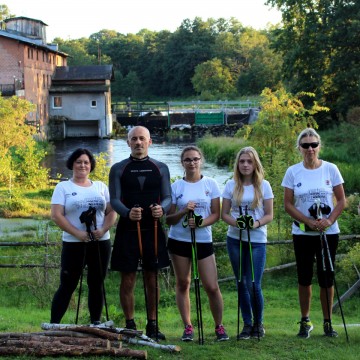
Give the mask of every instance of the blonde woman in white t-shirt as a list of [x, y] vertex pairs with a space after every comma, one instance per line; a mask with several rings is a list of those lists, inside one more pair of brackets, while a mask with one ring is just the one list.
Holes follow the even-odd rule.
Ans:
[[[245, 340], [254, 337], [259, 338], [265, 335], [263, 320], [264, 301], [261, 284], [266, 260], [267, 224], [273, 220], [273, 193], [269, 182], [264, 179], [264, 171], [257, 152], [254, 148], [249, 146], [242, 149], [238, 152], [234, 165], [234, 173], [233, 178], [227, 182], [223, 193], [222, 210], [221, 215], [223, 220], [229, 225], [227, 235], [227, 248], [230, 260], [237, 282], [241, 313], [244, 325], [242, 331], [237, 336], [237, 340]], [[252, 221], [248, 225], [248, 229], [240, 230], [238, 220], [243, 215], [248, 215]]]

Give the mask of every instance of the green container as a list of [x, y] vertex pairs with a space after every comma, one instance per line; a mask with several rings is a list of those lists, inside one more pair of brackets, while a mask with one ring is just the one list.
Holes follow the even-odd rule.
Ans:
[[195, 113], [195, 124], [198, 125], [220, 125], [224, 124], [224, 114], [223, 112], [220, 112], [216, 113]]

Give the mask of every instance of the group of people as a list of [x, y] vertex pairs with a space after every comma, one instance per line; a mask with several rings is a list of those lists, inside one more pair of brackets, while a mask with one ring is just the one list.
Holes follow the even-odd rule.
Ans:
[[[73, 171], [72, 179], [59, 183], [55, 188], [51, 202], [52, 219], [63, 230], [60, 281], [60, 285], [53, 299], [51, 309], [51, 323], [60, 323], [84, 270], [87, 265], [88, 303], [91, 323], [100, 324], [104, 298], [104, 281], [108, 267], [120, 273], [120, 302], [124, 315], [126, 329], [136, 329], [134, 291], [139, 265], [143, 274], [147, 320], [146, 335], [157, 340], [164, 340], [165, 336], [158, 328], [158, 303], [159, 299], [158, 270], [169, 266], [171, 260], [176, 280], [176, 302], [184, 326], [181, 341], [191, 341], [194, 337], [194, 328], [191, 318], [190, 288], [195, 234], [197, 266], [200, 280], [206, 293], [214, 322], [216, 339], [222, 341], [230, 339], [223, 325], [223, 299], [218, 283], [217, 269], [213, 246], [211, 226], [221, 218], [228, 225], [227, 238], [227, 250], [236, 280], [243, 327], [242, 331], [238, 331], [237, 340], [266, 335], [263, 321], [264, 301], [261, 284], [266, 260], [267, 224], [273, 220], [273, 193], [270, 183], [264, 179], [264, 171], [257, 151], [252, 147], [245, 147], [238, 152], [235, 160], [233, 178], [227, 182], [222, 194], [216, 181], [201, 173], [205, 158], [197, 146], [186, 146], [179, 156], [185, 175], [171, 184], [168, 166], [150, 157], [148, 151], [152, 141], [149, 130], [137, 125], [129, 131], [127, 141], [131, 151], [129, 158], [112, 165], [109, 176], [109, 188], [102, 182], [90, 180], [89, 175], [95, 168], [94, 156], [86, 149], [76, 149], [69, 158], [66, 166]], [[298, 277], [298, 290], [301, 315], [299, 337], [308, 338], [313, 327], [310, 320], [311, 286], [313, 274], [313, 262], [316, 257], [320, 297], [324, 319], [324, 335], [333, 337], [338, 335], [331, 325], [331, 313], [333, 297], [333, 272], [328, 265], [323, 272], [322, 251], [323, 234], [327, 240], [333, 264], [340, 233], [337, 220], [345, 205], [342, 175], [336, 166], [319, 158], [321, 143], [320, 137], [314, 129], [308, 128], [301, 132], [297, 140], [297, 147], [303, 158], [301, 162], [289, 167], [283, 179], [285, 211], [294, 219], [292, 230]], [[119, 216], [112, 250], [109, 231], [116, 221]], [[162, 218], [170, 228], [167, 237], [162, 224]]]

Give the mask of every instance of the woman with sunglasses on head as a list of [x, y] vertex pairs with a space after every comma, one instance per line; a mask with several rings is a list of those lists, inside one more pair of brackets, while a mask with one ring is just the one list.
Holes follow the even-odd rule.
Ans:
[[[321, 147], [321, 140], [319, 135], [313, 128], [306, 128], [299, 134], [296, 145], [302, 156], [302, 161], [288, 168], [282, 182], [284, 189], [284, 204], [286, 212], [294, 219], [292, 226], [293, 241], [297, 267], [299, 300], [301, 314], [300, 329], [297, 335], [302, 338], [309, 338], [313, 327], [310, 317], [310, 308], [312, 293], [313, 261], [316, 256], [318, 282], [320, 287], [320, 299], [324, 321], [323, 326], [325, 336], [332, 337], [339, 336], [332, 326], [331, 320], [334, 290], [333, 284], [334, 278], [329, 261], [325, 261], [325, 272], [323, 265], [324, 256], [326, 257], [326, 250], [321, 252], [325, 244], [321, 240], [321, 234], [326, 236], [332, 262], [334, 265], [340, 230], [337, 221], [345, 205], [345, 197], [343, 185], [343, 179], [336, 165], [318, 158]], [[336, 202], [332, 202], [335, 196]]]
[[[267, 224], [273, 220], [273, 193], [270, 183], [264, 179], [264, 171], [257, 152], [254, 148], [249, 146], [241, 149], [236, 156], [233, 179], [227, 182], [223, 194], [221, 217], [229, 225], [227, 235], [227, 248], [230, 260], [237, 282], [240, 301], [241, 314], [244, 324], [242, 331], [237, 336], [237, 340], [245, 340], [254, 337], [259, 338], [265, 336], [265, 330], [263, 324], [263, 318], [264, 300], [261, 285], [266, 260]], [[246, 225], [246, 229], [238, 221], [242, 216], [247, 215], [251, 217]], [[240, 269], [240, 259], [242, 264]]]
[[[192, 248], [190, 228], [195, 228], [198, 262], [198, 268], [200, 279], [209, 299], [210, 307], [215, 324], [215, 332], [217, 341], [224, 341], [229, 339], [222, 324], [223, 306], [222, 295], [219, 288], [216, 264], [212, 241], [211, 225], [220, 219], [220, 191], [218, 185], [214, 179], [201, 175], [201, 169], [204, 159], [200, 149], [195, 146], [188, 146], [183, 149], [180, 159], [185, 172], [184, 178], [176, 180], [172, 185], [172, 204], [166, 220], [170, 228], [168, 244], [176, 279], [176, 301], [185, 327], [181, 341], [193, 341], [193, 327], [190, 315], [190, 299], [189, 295], [191, 280]], [[197, 218], [202, 220], [195, 222], [193, 215]]]

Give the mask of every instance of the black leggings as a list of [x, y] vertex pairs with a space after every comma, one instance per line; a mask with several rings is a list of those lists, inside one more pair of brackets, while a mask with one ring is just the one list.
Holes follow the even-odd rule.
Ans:
[[[298, 283], [303, 286], [310, 286], [312, 282], [313, 274], [314, 261], [316, 261], [318, 283], [321, 288], [330, 288], [333, 284], [334, 276], [334, 272], [331, 270], [326, 250], [322, 251], [323, 247], [320, 240], [320, 236], [315, 236], [297, 235], [293, 234], [293, 241], [297, 267]], [[331, 235], [327, 235], [327, 240], [329, 248], [330, 256], [331, 257], [333, 266], [335, 266], [335, 257], [339, 239], [339, 234], [333, 234]], [[323, 263], [324, 258], [326, 271], [324, 272]]]
[[51, 309], [51, 323], [60, 323], [68, 307], [71, 297], [77, 286], [85, 265], [87, 268], [88, 304], [91, 322], [100, 321], [104, 301], [103, 294], [103, 284], [108, 268], [111, 251], [111, 240], [96, 241], [85, 243], [79, 243], [63, 242], [61, 260], [60, 285], [53, 298]]

